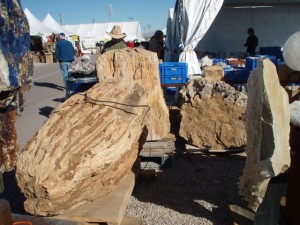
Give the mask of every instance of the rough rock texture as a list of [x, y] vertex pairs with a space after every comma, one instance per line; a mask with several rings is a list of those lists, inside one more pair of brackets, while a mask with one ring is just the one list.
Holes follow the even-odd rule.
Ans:
[[4, 113], [0, 113], [0, 163], [1, 167], [0, 171], [10, 171], [15, 165], [17, 157], [18, 144], [17, 139], [15, 123], [16, 119], [17, 110], [15, 109], [16, 110], [11, 110]]
[[108, 52], [99, 57], [96, 63], [96, 67], [100, 82], [83, 94], [78, 94], [71, 97], [54, 110], [50, 117], [31, 141], [26, 146], [17, 163], [17, 168], [16, 172], [18, 184], [27, 199], [25, 203], [25, 210], [33, 214], [46, 215], [56, 215], [62, 213], [66, 210], [74, 208], [86, 202], [92, 201], [111, 192], [122, 178], [128, 173], [137, 157], [139, 146], [142, 146], [146, 138], [150, 140], [161, 139], [169, 133], [170, 126], [168, 109], [164, 101], [162, 90], [160, 86], [158, 70], [158, 61], [155, 54], [146, 50], [123, 49]]
[[23, 107], [22, 94], [24, 92], [30, 87], [33, 70], [33, 65], [29, 48], [30, 44], [29, 25], [18, 0], [7, 0], [5, 1], [0, 1], [0, 84], [0, 172], [11, 170], [14, 166], [16, 161], [18, 150], [18, 145], [16, 135], [15, 121], [18, 113], [21, 112]]
[[245, 114], [245, 110], [247, 102], [247, 96], [242, 93], [237, 91], [229, 85], [221, 81], [209, 81], [204, 78], [193, 80], [188, 84], [187, 90], [182, 91], [183, 98], [185, 102], [182, 106], [181, 113], [182, 117], [179, 134], [189, 143], [202, 149], [224, 150], [225, 149], [244, 146], [246, 145]]
[[274, 64], [268, 60], [261, 60], [258, 67], [250, 76], [247, 84], [249, 92], [247, 110], [246, 116], [247, 120], [246, 126], [248, 143], [247, 146], [247, 158], [245, 167], [239, 183], [240, 193], [249, 203], [249, 207], [255, 211], [261, 203], [264, 197], [269, 180], [280, 173], [285, 172], [290, 165], [289, 138], [290, 128], [289, 103], [287, 94], [280, 84]]
[[216, 81], [219, 80], [219, 81], [223, 79], [224, 77], [224, 69], [219, 65], [214, 65], [210, 66], [207, 66], [203, 68], [205, 78], [208, 80]]

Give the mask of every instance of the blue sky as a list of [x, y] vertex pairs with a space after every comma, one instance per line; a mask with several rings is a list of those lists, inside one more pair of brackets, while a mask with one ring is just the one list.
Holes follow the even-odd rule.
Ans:
[[[166, 26], [168, 14], [168, 9], [174, 7], [175, 3], [175, 0], [147, 0], [149, 1], [141, 0], [20, 0], [23, 9], [28, 8], [31, 13], [37, 17], [41, 22], [48, 13], [60, 24], [60, 14], [63, 14], [63, 25], [69, 24], [90, 23], [94, 22], [99, 23], [110, 22], [135, 21], [140, 21], [143, 34], [147, 32], [165, 28]], [[112, 11], [111, 15], [109, 17], [108, 6], [111, 5]]]

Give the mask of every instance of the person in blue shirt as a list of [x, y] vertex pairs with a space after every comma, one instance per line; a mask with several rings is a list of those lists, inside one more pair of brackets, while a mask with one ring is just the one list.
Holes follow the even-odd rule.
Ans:
[[71, 42], [65, 39], [65, 35], [64, 33], [60, 33], [58, 37], [58, 42], [56, 43], [55, 50], [55, 55], [60, 65], [60, 69], [62, 74], [65, 86], [66, 86], [66, 79], [68, 76], [68, 70], [70, 66], [74, 60], [74, 57], [76, 53], [76, 49], [73, 46]]

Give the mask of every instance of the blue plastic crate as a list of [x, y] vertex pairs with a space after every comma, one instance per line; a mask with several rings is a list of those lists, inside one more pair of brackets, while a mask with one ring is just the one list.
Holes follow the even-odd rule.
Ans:
[[246, 68], [230, 68], [232, 69], [228, 69], [224, 70], [224, 81], [231, 84], [240, 84], [247, 83], [248, 77], [249, 79], [250, 71], [250, 70]]
[[83, 77], [79, 78], [71, 77], [67, 77], [66, 82], [66, 97], [69, 97], [77, 93], [83, 92], [87, 90], [97, 83], [97, 77]]
[[253, 69], [257, 68], [258, 60], [261, 59], [265, 59], [267, 58], [274, 63], [275, 66], [277, 66], [278, 62], [276, 57], [271, 55], [256, 55], [253, 57], [246, 57], [246, 61], [245, 65], [247, 69], [253, 70]]
[[277, 46], [275, 47], [261, 47], [260, 50], [260, 54], [263, 55], [272, 55], [276, 57], [278, 59], [283, 60], [283, 53], [281, 49], [281, 47], [277, 47]]
[[222, 63], [226, 63], [226, 60], [223, 58], [212, 58], [212, 64], [215, 65]]
[[160, 78], [161, 84], [183, 84], [187, 83], [188, 77], [187, 79], [188, 73], [188, 65], [187, 63], [177, 62], [165, 62], [159, 64]]

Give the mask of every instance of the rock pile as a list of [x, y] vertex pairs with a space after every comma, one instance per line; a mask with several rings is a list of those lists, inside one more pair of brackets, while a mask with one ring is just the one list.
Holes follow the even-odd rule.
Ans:
[[179, 134], [190, 144], [196, 146], [201, 149], [210, 150], [221, 150], [245, 146], [247, 143], [246, 139], [245, 120], [245, 110], [247, 102], [247, 96], [241, 92], [237, 91], [229, 85], [221, 81], [208, 80], [203, 78], [193, 80], [188, 84], [187, 89], [181, 92], [183, 101], [184, 101], [181, 110], [182, 119], [181, 121]]

